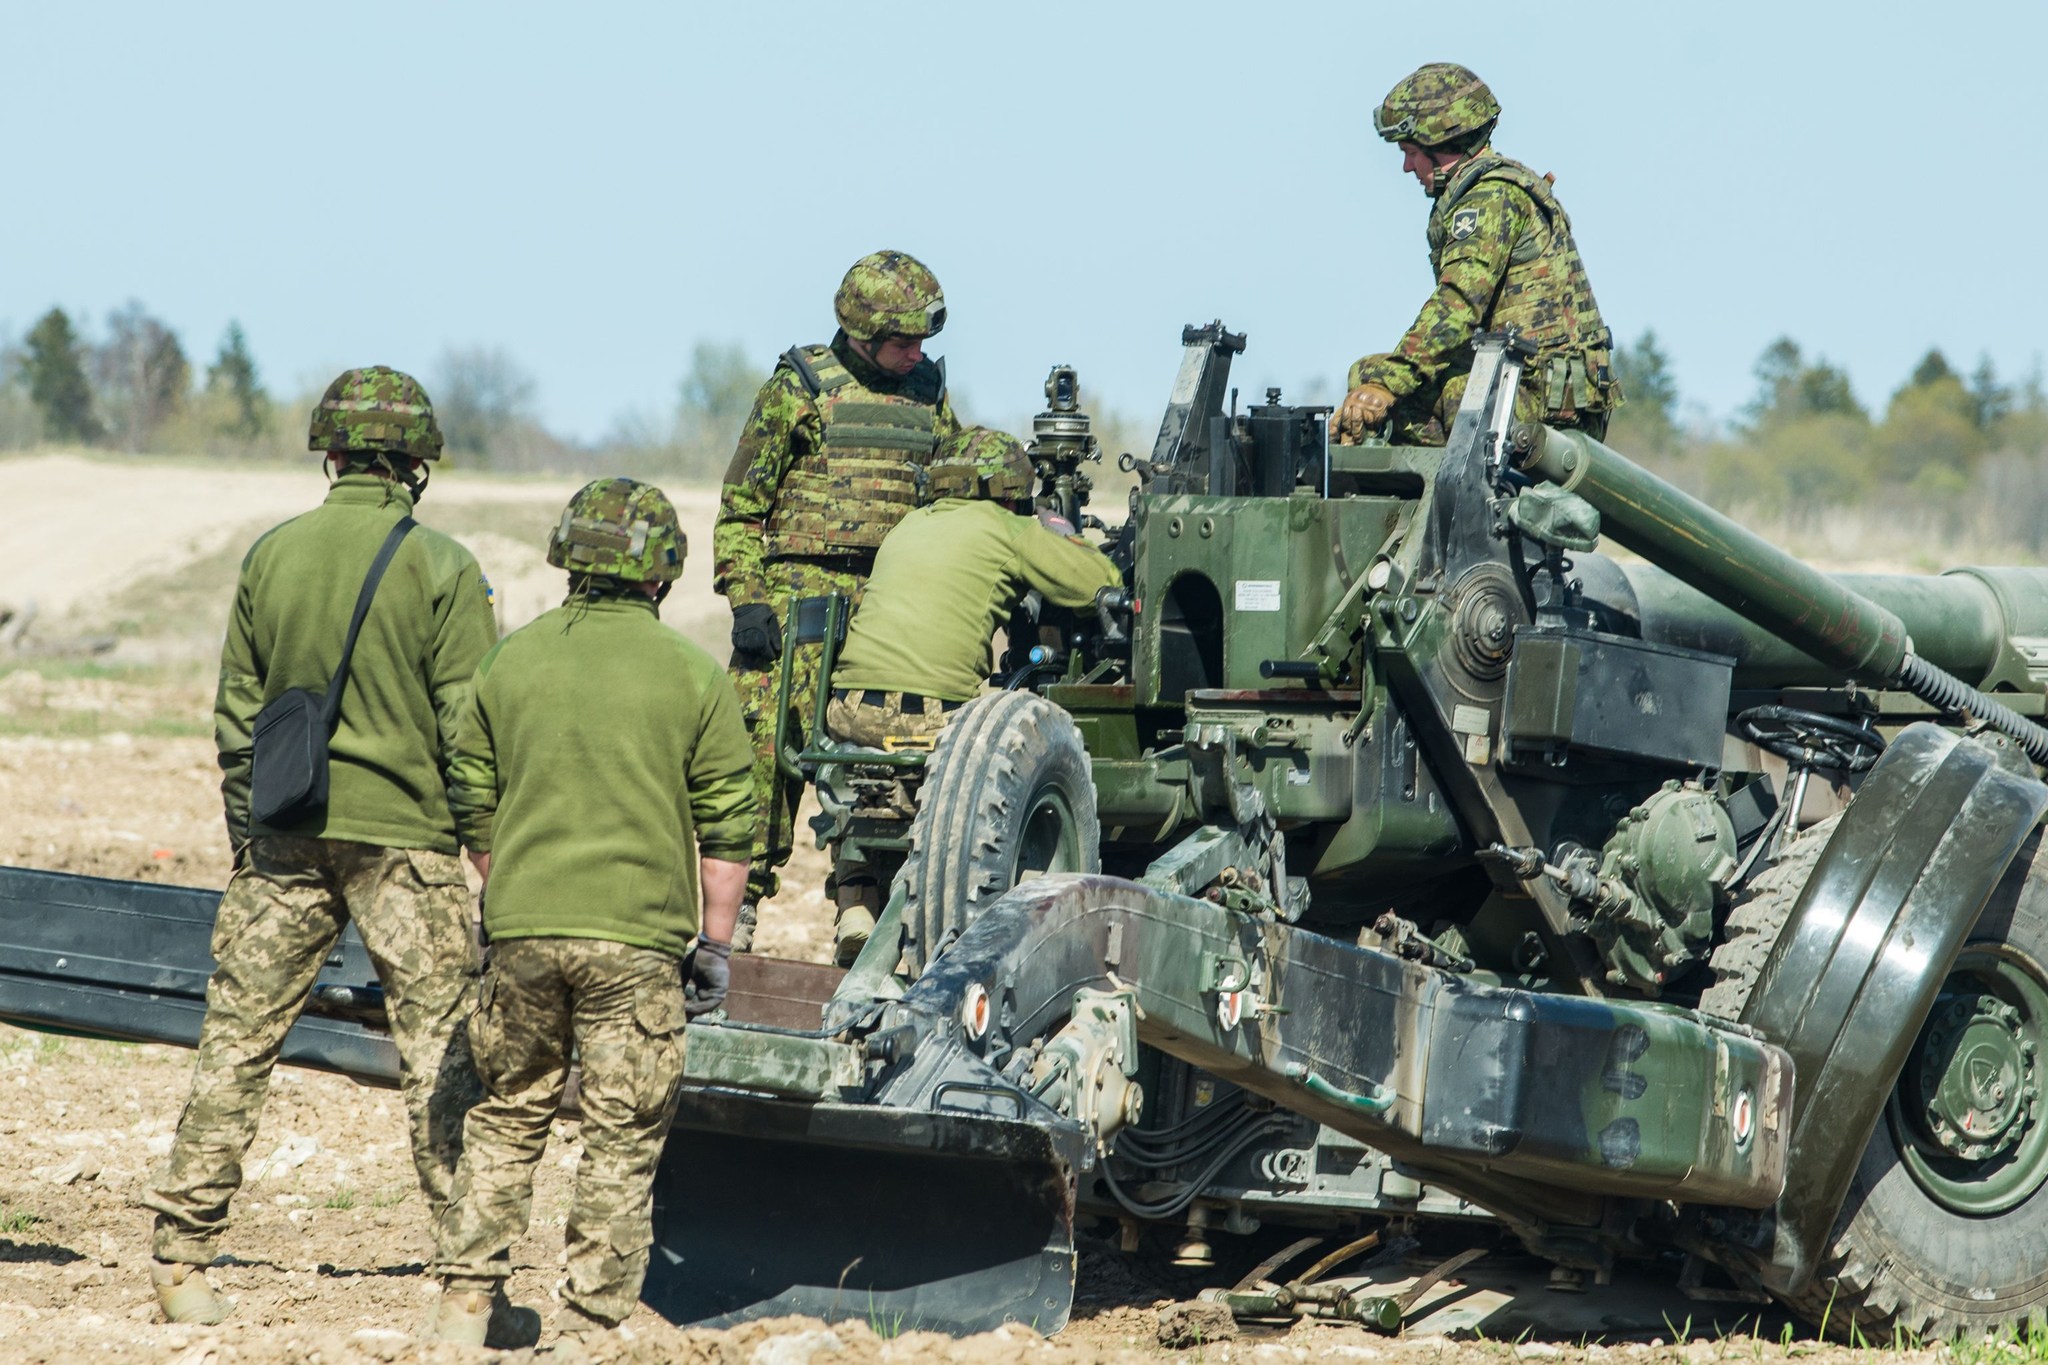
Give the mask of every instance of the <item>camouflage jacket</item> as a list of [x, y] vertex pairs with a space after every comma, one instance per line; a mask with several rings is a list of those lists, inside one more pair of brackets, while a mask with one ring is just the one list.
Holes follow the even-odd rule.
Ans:
[[1514, 324], [1538, 349], [1527, 383], [1550, 415], [1618, 407], [1621, 393], [1612, 373], [1611, 338], [1598, 310], [1565, 213], [1544, 179], [1520, 164], [1484, 148], [1453, 170], [1430, 216], [1428, 234], [1437, 286], [1392, 354], [1368, 356], [1351, 367], [1350, 385], [1376, 381], [1398, 397], [1439, 391], [1447, 378], [1469, 369], [1474, 335]]
[[[713, 533], [714, 587], [736, 606], [775, 601], [766, 566], [778, 554], [770, 539], [770, 528], [793, 470], [816, 463], [824, 456], [825, 427], [818, 398], [787, 355], [759, 391], [725, 478]], [[933, 394], [933, 445], [942, 446], [960, 430], [935, 364], [928, 361], [901, 379], [884, 374], [852, 352], [842, 331], [831, 343], [830, 354], [864, 390], [886, 398]]]

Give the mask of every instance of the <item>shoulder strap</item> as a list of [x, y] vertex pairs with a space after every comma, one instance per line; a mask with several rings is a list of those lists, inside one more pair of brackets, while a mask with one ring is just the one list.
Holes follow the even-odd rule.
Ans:
[[400, 543], [417, 523], [407, 515], [397, 522], [386, 537], [371, 564], [355, 604], [339, 664], [323, 699], [323, 717], [328, 733], [332, 733], [338, 722], [341, 696], [349, 674], [353, 651], [361, 628], [382, 578]]
[[797, 375], [811, 397], [815, 398], [820, 395], [821, 387], [820, 379], [801, 346], [793, 346], [780, 357]]

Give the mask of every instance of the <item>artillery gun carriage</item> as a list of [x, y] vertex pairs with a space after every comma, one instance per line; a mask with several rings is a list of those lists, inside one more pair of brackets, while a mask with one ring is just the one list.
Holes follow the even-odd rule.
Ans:
[[[739, 962], [730, 1018], [691, 1029], [687, 1081], [656, 1196], [658, 1249], [646, 1297], [674, 1319], [720, 1321], [797, 1310], [967, 1331], [1011, 1318], [1056, 1331], [1071, 1307], [1078, 1233], [1091, 1222], [1199, 1265], [1264, 1224], [1347, 1238], [1442, 1228], [1548, 1259], [1564, 1281], [1662, 1260], [1702, 1295], [1774, 1297], [1841, 1330], [1978, 1331], [2048, 1312], [2047, 908], [2037, 826], [2048, 807], [2048, 570], [1830, 576], [1810, 569], [1585, 435], [1511, 421], [1523, 350], [1512, 334], [1482, 339], [1447, 446], [1327, 445], [1324, 408], [1268, 401], [1236, 412], [1227, 372], [1245, 340], [1218, 325], [1190, 329], [1165, 418], [1120, 526], [1093, 519], [1088, 467], [1100, 454], [1067, 371], [1036, 431], [1042, 502], [1099, 531], [1129, 583], [1089, 612], [1020, 614], [992, 691], [961, 710], [929, 754], [852, 750], [785, 732], [784, 763], [815, 780], [841, 874], [888, 890], [877, 932], [850, 972]], [[0, 1016], [133, 1036], [170, 1036], [73, 1005], [25, 1005], [30, 973], [0, 972]], [[50, 885], [0, 881], [10, 935]], [[1379, 1321], [1383, 1307], [1290, 1292], [1289, 1302]], [[804, 630], [832, 637], [831, 606]]]

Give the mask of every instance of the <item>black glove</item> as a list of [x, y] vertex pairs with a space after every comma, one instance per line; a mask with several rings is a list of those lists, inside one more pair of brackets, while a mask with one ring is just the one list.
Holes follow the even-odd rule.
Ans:
[[773, 608], [764, 604], [748, 604], [734, 608], [731, 640], [734, 652], [773, 660], [779, 658], [783, 648], [781, 630]]
[[729, 989], [731, 945], [699, 936], [685, 966], [686, 1017], [693, 1019], [716, 1010], [723, 1005]]

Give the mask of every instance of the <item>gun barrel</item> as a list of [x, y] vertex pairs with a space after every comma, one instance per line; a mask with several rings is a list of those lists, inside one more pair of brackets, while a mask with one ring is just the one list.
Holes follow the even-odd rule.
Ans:
[[[2009, 637], [2048, 635], [2048, 569], [1955, 570], [1941, 575], [1842, 574], [1834, 577], [1848, 590], [1895, 613], [1908, 630], [1914, 652], [1978, 687], [1990, 686], [2007, 652], [2001, 647]], [[1823, 663], [1809, 653], [1702, 595], [1686, 578], [1651, 564], [1630, 562], [1615, 568], [1625, 578], [1644, 639], [1725, 655], [1735, 660], [1737, 687], [1832, 686], [1843, 680], [1843, 670]]]
[[[1548, 479], [1586, 499], [1601, 514], [1603, 532], [1743, 618], [1775, 634], [1822, 665], [1871, 685], [1906, 690], [1945, 711], [1968, 715], [2018, 742], [2035, 763], [2048, 767], [2048, 732], [1946, 670], [1935, 653], [1920, 651], [1899, 614], [1853, 589], [1848, 583], [1812, 568], [1583, 433], [1527, 424], [1511, 433], [1518, 467]], [[1970, 635], [1967, 625], [1939, 630], [1931, 617], [1928, 626], [1937, 636]], [[1996, 595], [2004, 595], [1990, 574], [1974, 575]], [[1955, 638], [1941, 638], [1943, 648], [1957, 645]]]
[[1602, 514], [1602, 533], [1839, 673], [1879, 686], [1893, 684], [1904, 670], [1911, 642], [1904, 621], [1894, 612], [1797, 559], [1581, 432], [1531, 426], [1517, 429], [1516, 445], [1528, 445], [1517, 464], [1582, 496]]

